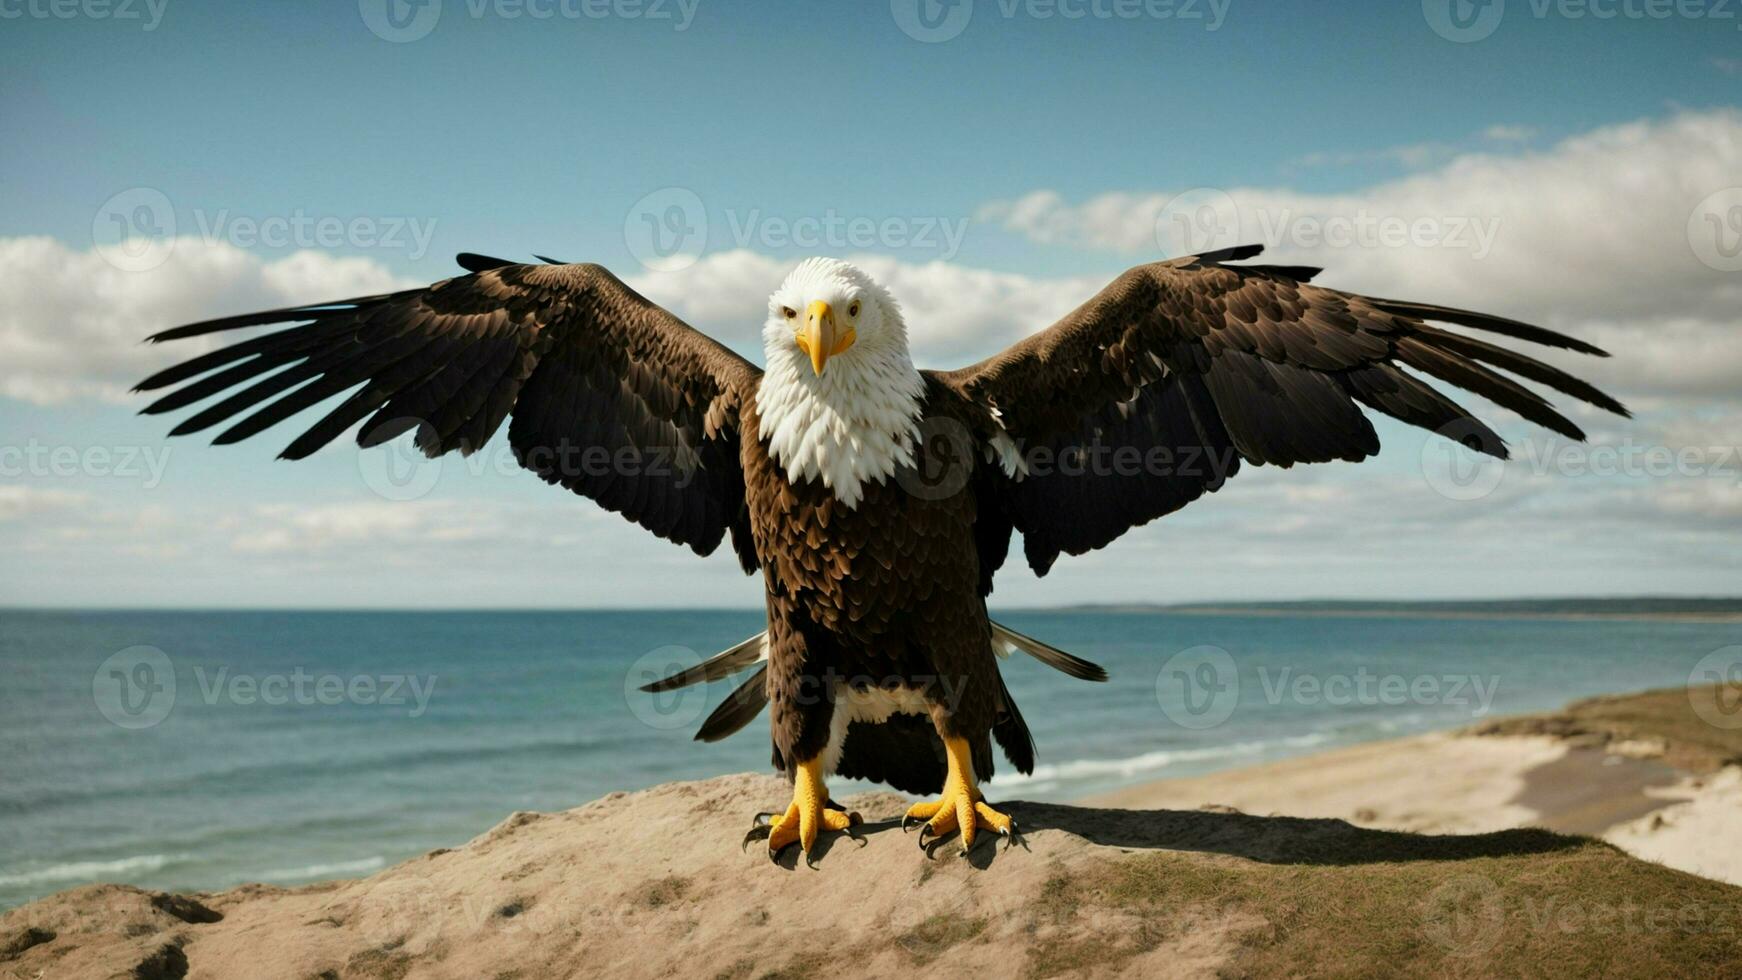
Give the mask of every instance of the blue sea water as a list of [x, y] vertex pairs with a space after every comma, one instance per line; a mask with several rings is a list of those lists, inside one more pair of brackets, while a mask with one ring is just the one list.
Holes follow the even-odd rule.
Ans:
[[[769, 767], [765, 722], [716, 745], [694, 743], [689, 736], [729, 686], [652, 697], [636, 686], [761, 629], [759, 612], [0, 612], [0, 909], [95, 879], [174, 889], [218, 889], [253, 880], [287, 884], [363, 874], [432, 848], [460, 844], [516, 810], [569, 808], [610, 791]], [[1033, 776], [1003, 772], [988, 790], [994, 798], [1067, 799], [1155, 778], [1197, 774], [1362, 741], [1466, 725], [1489, 715], [1550, 709], [1589, 694], [1683, 685], [1702, 656], [1742, 641], [1738, 624], [1652, 621], [1010, 612], [1001, 621], [1107, 666], [1113, 680], [1100, 686], [1071, 679], [1018, 655], [1003, 670], [1040, 748]]]

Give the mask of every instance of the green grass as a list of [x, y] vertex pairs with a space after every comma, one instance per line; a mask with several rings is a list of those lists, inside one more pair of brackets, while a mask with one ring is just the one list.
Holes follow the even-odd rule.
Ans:
[[[1570, 839], [1572, 847], [1548, 853], [1371, 863], [1283, 865], [1164, 852], [1139, 855], [1084, 875], [1055, 877], [1034, 904], [1035, 918], [1066, 927], [1031, 950], [1030, 974], [1041, 978], [1095, 963], [1112, 966], [1216, 921], [1236, 923], [1233, 959], [1222, 972], [1258, 976], [1742, 976], [1742, 890], [1632, 859], [1601, 842]], [[1128, 915], [1143, 914], [1142, 926], [1116, 940], [1095, 922], [1103, 914]]]
[[973, 939], [984, 931], [988, 923], [987, 918], [967, 915], [934, 915], [897, 937], [896, 943], [913, 957], [916, 963], [928, 963], [957, 944]]
[[1661, 740], [1665, 746], [1664, 762], [1695, 773], [1712, 772], [1726, 765], [1742, 764], [1742, 725], [1726, 728], [1712, 723], [1707, 719], [1742, 720], [1738, 714], [1742, 693], [1733, 685], [1714, 685], [1649, 691], [1636, 694], [1597, 697], [1576, 702], [1561, 711], [1548, 714], [1499, 719], [1474, 728], [1478, 734], [1517, 735], [1544, 734], [1590, 741], [1595, 744], [1634, 740]]

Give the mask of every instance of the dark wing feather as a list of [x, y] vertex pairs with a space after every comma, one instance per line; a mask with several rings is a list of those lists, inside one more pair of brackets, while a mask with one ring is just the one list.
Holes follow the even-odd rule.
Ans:
[[768, 667], [765, 663], [745, 679], [704, 721], [694, 737], [697, 741], [712, 742], [721, 740], [737, 732], [761, 713], [768, 703], [766, 676]]
[[[1476, 394], [1565, 436], [1583, 439], [1583, 431], [1539, 394], [1500, 371], [1539, 383], [1610, 412], [1628, 414], [1619, 402], [1579, 379], [1513, 350], [1428, 325], [1432, 320], [1587, 354], [1604, 354], [1584, 341], [1514, 320], [1444, 306], [1364, 297], [1308, 284], [1316, 267], [1222, 264], [1256, 256], [1259, 246], [1243, 246], [1132, 269], [1058, 323], [981, 364], [931, 377], [996, 414], [1030, 466], [1026, 477], [979, 484], [986, 510], [1022, 532], [1029, 565], [1043, 575], [1060, 553], [1081, 554], [1217, 489], [1243, 462], [1279, 465], [1365, 458], [1378, 451], [1378, 439], [1361, 406], [1458, 439], [1473, 448], [1505, 459], [1507, 449], [1493, 430], [1410, 371]], [[1003, 553], [982, 541], [983, 563], [995, 568]]]
[[238, 442], [332, 398], [340, 400], [282, 451], [285, 458], [302, 459], [356, 426], [358, 443], [367, 448], [415, 429], [418, 447], [430, 455], [479, 450], [510, 417], [509, 444], [522, 466], [701, 554], [710, 553], [730, 530], [746, 570], [754, 569], [738, 459], [738, 408], [760, 375], [752, 365], [646, 300], [598, 265], [521, 265], [467, 253], [458, 259], [470, 273], [420, 289], [218, 319], [165, 331], [150, 339], [159, 342], [276, 323], [298, 324], [188, 360], [145, 379], [138, 390], [170, 389], [143, 411], [157, 414], [223, 396], [174, 428], [177, 435], [227, 423], [215, 442]]

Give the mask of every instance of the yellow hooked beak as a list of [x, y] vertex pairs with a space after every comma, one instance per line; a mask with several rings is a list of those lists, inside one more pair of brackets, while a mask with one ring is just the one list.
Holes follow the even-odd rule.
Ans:
[[796, 336], [797, 345], [809, 356], [815, 373], [821, 375], [829, 358], [842, 352], [852, 346], [856, 339], [855, 331], [851, 325], [837, 331], [834, 313], [828, 302], [817, 300], [811, 303], [805, 312], [805, 323]]

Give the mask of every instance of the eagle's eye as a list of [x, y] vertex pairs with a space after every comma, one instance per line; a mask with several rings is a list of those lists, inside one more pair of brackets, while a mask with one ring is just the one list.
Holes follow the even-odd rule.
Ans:
[[849, 307], [848, 312], [849, 316], [854, 317], [858, 317], [860, 306], [858, 301], [854, 301]]
[[782, 306], [781, 311], [782, 315], [787, 319], [795, 319], [798, 313], [793, 308]]

